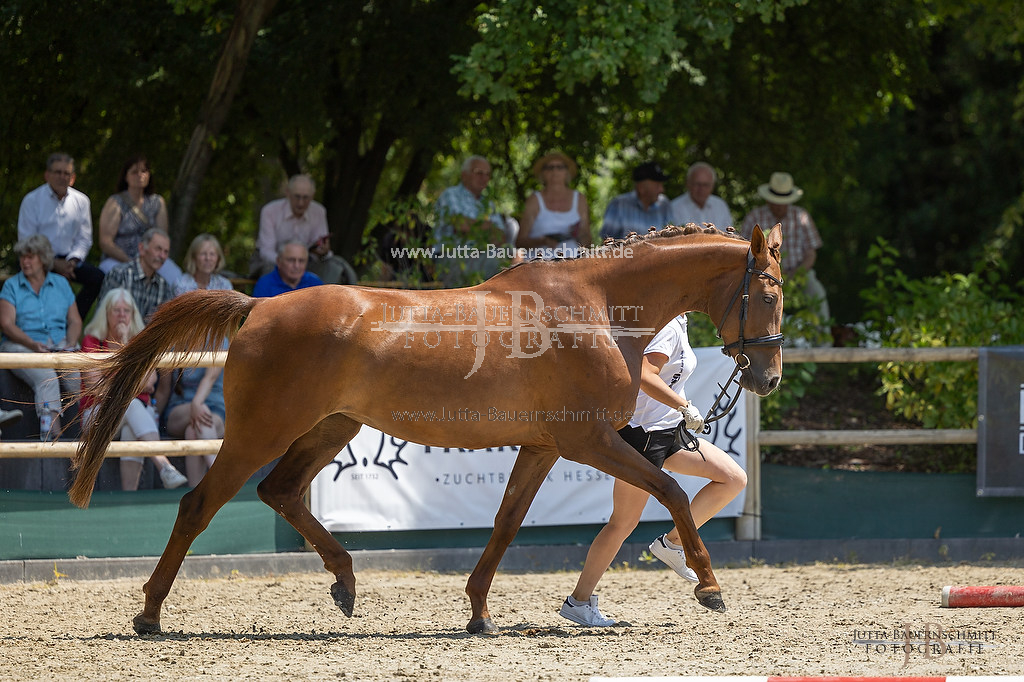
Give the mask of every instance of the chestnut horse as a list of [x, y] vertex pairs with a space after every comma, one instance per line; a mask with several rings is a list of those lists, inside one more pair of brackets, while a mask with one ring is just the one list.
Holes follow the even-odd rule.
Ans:
[[[69, 495], [75, 505], [87, 507], [104, 454], [129, 403], [162, 352], [216, 348], [224, 338], [232, 338], [224, 370], [226, 430], [216, 461], [197, 487], [183, 496], [169, 541], [145, 589], [145, 606], [132, 623], [137, 634], [159, 633], [161, 606], [194, 539], [258, 469], [281, 458], [257, 488], [260, 498], [299, 531], [317, 551], [336, 580], [330, 594], [347, 617], [352, 615], [356, 589], [351, 557], [306, 508], [302, 499], [311, 481], [365, 424], [402, 439], [431, 446], [475, 449], [503, 445], [520, 445], [489, 541], [466, 586], [473, 614], [466, 628], [473, 633], [494, 631], [486, 601], [493, 576], [548, 471], [559, 456], [594, 467], [651, 493], [669, 511], [680, 532], [688, 564], [700, 578], [694, 595], [709, 610], [725, 610], [707, 551], [691, 519], [687, 496], [670, 476], [644, 459], [616, 433], [633, 409], [639, 388], [642, 355], [651, 336], [684, 310], [709, 314], [741, 371], [740, 386], [763, 396], [772, 392], [781, 380], [781, 227], [776, 225], [767, 236], [757, 227], [751, 240], [690, 224], [604, 244], [586, 258], [519, 264], [472, 288], [427, 291], [388, 290], [353, 286], [319, 286], [259, 300], [237, 292], [195, 291], [164, 303], [146, 329], [104, 363], [105, 376], [98, 390], [98, 413], [75, 455], [77, 474]], [[487, 415], [489, 410], [525, 412], [529, 420], [398, 421], [395, 416], [425, 410]], [[557, 420], [566, 411], [593, 416], [588, 420]]]

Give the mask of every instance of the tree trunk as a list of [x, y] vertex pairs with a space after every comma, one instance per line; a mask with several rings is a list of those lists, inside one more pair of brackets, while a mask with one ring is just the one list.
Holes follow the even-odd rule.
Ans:
[[239, 0], [235, 17], [213, 76], [208, 93], [179, 170], [171, 195], [170, 230], [172, 257], [180, 261], [186, 245], [187, 230], [200, 188], [213, 153], [212, 139], [219, 134], [226, 120], [243, 76], [250, 51], [259, 30], [276, 4], [278, 0]]

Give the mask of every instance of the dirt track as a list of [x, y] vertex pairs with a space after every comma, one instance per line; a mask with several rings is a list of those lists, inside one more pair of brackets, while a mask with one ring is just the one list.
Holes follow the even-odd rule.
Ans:
[[[1023, 609], [942, 609], [938, 604], [942, 585], [1024, 584], [1024, 569], [1019, 566], [814, 566], [717, 569], [729, 610], [725, 615], [707, 612], [694, 601], [690, 587], [668, 570], [615, 570], [606, 575], [599, 588], [603, 612], [632, 625], [605, 629], [577, 627], [555, 613], [577, 577], [571, 573], [497, 574], [490, 598], [491, 611], [500, 634], [474, 637], [463, 630], [470, 613], [463, 574], [359, 572], [355, 617], [348, 619], [334, 607], [328, 591], [332, 578], [325, 573], [215, 580], [177, 580], [164, 607], [162, 636], [138, 638], [129, 623], [141, 606], [141, 579], [0, 585], [0, 679], [213, 680], [261, 679], [450, 680], [587, 680], [590, 676], [727, 675], [999, 675], [1024, 673]], [[907, 661], [902, 643], [904, 622], [917, 629], [942, 627], [952, 649], [939, 656], [914, 650]], [[854, 639], [885, 639], [889, 644], [855, 644]]]

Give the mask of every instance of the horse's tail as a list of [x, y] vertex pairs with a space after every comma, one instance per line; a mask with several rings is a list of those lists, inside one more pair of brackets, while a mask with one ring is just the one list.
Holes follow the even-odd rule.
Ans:
[[149, 324], [129, 343], [111, 355], [111, 359], [102, 361], [102, 378], [93, 392], [96, 408], [94, 418], [83, 435], [71, 467], [78, 472], [69, 491], [70, 501], [81, 508], [87, 507], [106, 451], [115, 434], [130, 403], [142, 390], [146, 378], [156, 366], [162, 354], [171, 350], [182, 352], [196, 352], [219, 349], [223, 341], [232, 337], [259, 301], [240, 292], [197, 290], [174, 298], [160, 307]]

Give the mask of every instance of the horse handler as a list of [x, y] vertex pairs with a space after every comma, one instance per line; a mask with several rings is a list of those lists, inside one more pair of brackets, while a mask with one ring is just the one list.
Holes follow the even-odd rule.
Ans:
[[[729, 503], [746, 485], [746, 472], [724, 451], [703, 438], [697, 439], [698, 450], [687, 450], [676, 438], [676, 427], [684, 420], [687, 429], [698, 432], [705, 423], [700, 411], [684, 396], [684, 383], [697, 366], [696, 356], [688, 341], [686, 315], [679, 315], [658, 333], [646, 347], [641, 372], [641, 388], [632, 420], [618, 432], [625, 441], [656, 466], [676, 473], [706, 478], [710, 481], [692, 498], [690, 509], [695, 526], [699, 528]], [[613, 510], [608, 522], [595, 537], [574, 590], [564, 601], [558, 613], [567, 619], [586, 626], [612, 626], [618, 622], [601, 614], [594, 590], [624, 541], [636, 528], [649, 496], [647, 492], [616, 479], [613, 488]], [[650, 546], [650, 552], [686, 580], [698, 582], [696, 574], [687, 565], [677, 529], [673, 527], [671, 531], [655, 539]]]

